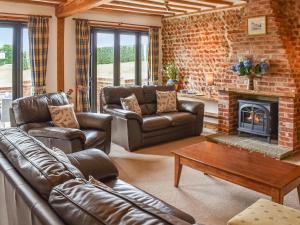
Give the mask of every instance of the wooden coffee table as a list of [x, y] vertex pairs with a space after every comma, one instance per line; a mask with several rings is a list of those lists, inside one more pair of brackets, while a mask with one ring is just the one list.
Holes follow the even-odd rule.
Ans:
[[283, 162], [263, 155], [259, 153], [251, 152], [227, 145], [206, 141], [173, 151], [175, 158], [175, 187], [178, 187], [179, 182], [183, 165], [196, 169], [205, 173], [242, 186], [267, 195], [271, 196], [273, 201], [282, 204], [284, 196], [295, 188], [297, 188], [299, 200], [300, 202], [300, 167], [295, 165]]

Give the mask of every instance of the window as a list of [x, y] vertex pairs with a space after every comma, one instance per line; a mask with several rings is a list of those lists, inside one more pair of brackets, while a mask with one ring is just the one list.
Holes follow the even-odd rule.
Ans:
[[108, 86], [122, 86], [143, 85], [148, 83], [148, 52], [149, 38], [147, 32], [104, 29], [93, 29], [91, 37], [91, 83], [91, 103], [93, 111], [100, 111], [100, 92], [103, 87]]
[[29, 56], [29, 51], [28, 30], [25, 24], [21, 23], [13, 22], [0, 22], [0, 116], [1, 120], [0, 123], [0, 127], [9, 126], [9, 109], [12, 100], [20, 97], [25, 96], [31, 95], [31, 76]]

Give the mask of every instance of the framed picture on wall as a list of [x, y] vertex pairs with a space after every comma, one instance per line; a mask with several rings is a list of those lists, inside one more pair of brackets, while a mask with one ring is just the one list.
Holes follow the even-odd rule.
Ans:
[[266, 16], [259, 16], [261, 17], [256, 17], [248, 18], [248, 35], [265, 35], [267, 32]]

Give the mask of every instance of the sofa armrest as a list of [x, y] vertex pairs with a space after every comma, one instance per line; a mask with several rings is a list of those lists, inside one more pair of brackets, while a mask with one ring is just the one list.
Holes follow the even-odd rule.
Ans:
[[84, 143], [86, 139], [85, 135], [84, 134], [81, 130], [77, 129], [70, 128], [52, 127], [44, 127], [40, 128], [36, 128], [30, 129], [28, 130], [28, 134], [35, 137], [41, 137], [59, 139], [68, 140], [79, 139]]
[[138, 114], [134, 112], [128, 110], [113, 108], [105, 108], [105, 111], [110, 114], [114, 116], [120, 117], [124, 119], [131, 119], [138, 120], [142, 125], [143, 121], [142, 117]]
[[180, 100], [178, 101], [179, 111], [184, 111], [189, 112], [195, 114], [196, 114], [203, 112], [204, 114], [204, 104], [201, 102], [197, 102], [182, 100]]
[[85, 150], [73, 153], [67, 155], [72, 164], [78, 168], [84, 175], [86, 179], [90, 179], [89, 178], [90, 175], [94, 177], [95, 179], [100, 180], [108, 178], [112, 178], [118, 177], [118, 171], [116, 167], [108, 156], [102, 151], [98, 149], [88, 149], [86, 150]]
[[76, 113], [76, 116], [81, 129], [94, 129], [106, 131], [106, 130], [110, 130], [112, 118], [112, 116], [108, 114], [90, 113]]

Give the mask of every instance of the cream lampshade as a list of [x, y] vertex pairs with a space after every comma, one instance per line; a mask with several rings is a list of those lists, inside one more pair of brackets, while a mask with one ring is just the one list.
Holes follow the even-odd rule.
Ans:
[[207, 86], [211, 86], [214, 85], [214, 78], [212, 74], [207, 74], [206, 77], [206, 84]]
[[205, 78], [206, 80], [206, 85], [208, 86], [207, 88], [209, 92], [209, 97], [212, 97], [212, 88], [214, 87], [212, 87], [214, 84], [214, 79], [213, 74], [206, 74]]

